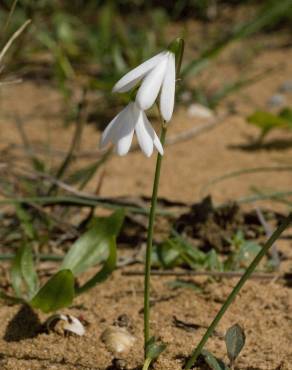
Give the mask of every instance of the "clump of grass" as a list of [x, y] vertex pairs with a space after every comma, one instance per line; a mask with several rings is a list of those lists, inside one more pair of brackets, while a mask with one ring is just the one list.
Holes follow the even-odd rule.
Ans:
[[246, 339], [244, 331], [240, 325], [236, 324], [229, 328], [226, 332], [225, 337], [224, 336], [228, 356], [229, 360], [229, 367], [222, 360], [217, 358], [210, 352], [206, 349], [202, 350], [201, 355], [205, 361], [212, 370], [234, 370], [235, 363], [237, 359], [245, 344], [245, 339]]
[[[112, 273], [116, 266], [116, 238], [123, 222], [124, 215], [123, 211], [118, 211], [107, 217], [96, 217], [91, 219], [91, 225], [88, 229], [80, 238], [76, 240], [67, 253], [61, 260], [61, 265], [58, 270], [45, 284], [41, 285], [36, 270], [35, 261], [40, 259], [40, 255], [35, 258], [31, 245], [35, 237], [33, 228], [30, 218], [24, 210], [18, 210], [23, 225], [24, 235], [22, 246], [17, 251], [12, 261], [10, 276], [13, 289], [14, 295], [8, 294], [2, 290], [0, 293], [1, 298], [14, 303], [25, 303], [44, 312], [54, 312], [62, 308], [70, 306], [76, 296], [81, 294], [101, 283]], [[104, 266], [81, 286], [76, 283], [77, 276], [100, 263]]]

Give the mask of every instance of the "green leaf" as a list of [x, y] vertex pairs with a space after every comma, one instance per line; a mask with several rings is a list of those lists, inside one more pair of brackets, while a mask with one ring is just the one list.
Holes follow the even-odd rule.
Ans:
[[100, 263], [105, 259], [108, 252], [108, 238], [105, 238], [104, 235], [100, 235], [100, 227], [93, 227], [79, 238], [72, 246], [66, 255], [61, 266], [61, 269], [70, 269], [75, 276], [85, 271], [96, 264]]
[[186, 248], [186, 253], [189, 258], [190, 260], [191, 258], [191, 263], [189, 263], [190, 268], [191, 267], [195, 267], [200, 266], [200, 267], [204, 266], [205, 263], [207, 258], [207, 254], [201, 251], [196, 247], [191, 246], [187, 246], [184, 242], [184, 248]]
[[13, 260], [12, 259], [12, 264], [11, 268], [10, 275], [12, 286], [16, 295], [16, 297], [22, 297], [22, 292], [23, 284], [21, 268], [21, 263], [22, 253], [23, 247], [20, 247], [17, 251]]
[[99, 20], [100, 24], [99, 29], [100, 42], [103, 47], [103, 49], [108, 49], [110, 46], [113, 29], [112, 27], [114, 15], [115, 15], [115, 9], [114, 4], [113, 2], [109, 2], [104, 5], [104, 6], [100, 8], [100, 12]]
[[202, 264], [204, 263], [206, 258], [206, 254], [205, 253], [201, 251], [196, 247], [191, 244], [178, 233], [177, 233], [173, 228], [172, 233], [175, 238], [175, 239], [177, 246], [191, 258], [195, 264]]
[[153, 360], [157, 359], [162, 352], [166, 349], [166, 344], [164, 343], [156, 343], [155, 338], [156, 337], [151, 337], [147, 343], [146, 346], [146, 357], [149, 359]]
[[275, 128], [292, 128], [292, 124], [287, 119], [268, 112], [262, 111], [257, 111], [248, 117], [247, 116], [247, 121], [252, 124], [260, 128], [265, 135], [267, 133], [271, 130]]
[[212, 370], [228, 370], [228, 368], [222, 361], [218, 359], [210, 352], [204, 349], [203, 351], [202, 349], [202, 355], [203, 355], [206, 362]]
[[234, 267], [238, 268], [247, 267], [251, 262], [254, 258], [260, 251], [262, 249], [261, 246], [254, 242], [250, 241], [245, 241], [243, 245], [241, 247], [239, 252], [235, 257], [235, 262], [238, 264]]
[[207, 256], [206, 254], [202, 252], [182, 238], [175, 230], [172, 230], [173, 237], [169, 239], [160, 246], [156, 248], [157, 252], [158, 260], [161, 265], [166, 268], [171, 268], [178, 265], [187, 264], [191, 268], [203, 267], [205, 264]]
[[283, 108], [279, 114], [280, 117], [285, 119], [289, 121], [291, 124], [292, 126], [292, 111], [291, 109], [286, 107], [287, 108]]
[[13, 288], [17, 297], [22, 297], [26, 295], [24, 289], [24, 283], [26, 286], [28, 291], [27, 295], [29, 299], [34, 294], [37, 289], [38, 285], [38, 278], [36, 272], [34, 268], [33, 256], [31, 248], [27, 244], [23, 244], [17, 251], [15, 256], [12, 262], [11, 273], [11, 279]]
[[86, 232], [75, 242], [66, 255], [62, 264], [61, 269], [70, 269], [75, 276], [85, 271], [91, 267], [105, 260], [109, 254], [113, 247], [112, 244], [116, 240], [112, 238], [118, 235], [124, 219], [124, 210], [118, 210], [109, 217], [100, 217], [95, 219], [92, 223], [90, 229]]
[[72, 302], [74, 298], [75, 293], [74, 288], [74, 276], [71, 271], [67, 269], [68, 270], [62, 270], [58, 272], [48, 280], [46, 284], [41, 288], [30, 302], [29, 304], [33, 307], [41, 310], [46, 313], [54, 311], [69, 306]]
[[31, 160], [34, 168], [36, 171], [44, 173], [46, 172], [46, 167], [45, 162], [41, 161], [40, 159], [35, 156], [33, 156]]
[[157, 252], [159, 259], [160, 262], [164, 268], [172, 268], [178, 265], [179, 262], [181, 262], [180, 258], [180, 254], [181, 254], [179, 250], [173, 246], [174, 243], [170, 240], [165, 241], [162, 245], [157, 247]]
[[15, 207], [16, 213], [19, 220], [21, 224], [23, 230], [26, 236], [31, 239], [35, 239], [36, 237], [36, 233], [32, 223], [32, 218], [29, 212], [25, 211], [27, 210], [19, 204], [16, 204]]
[[118, 236], [124, 221], [125, 213], [124, 209], [119, 209], [116, 211], [108, 217], [97, 217], [92, 220], [91, 225], [94, 226], [94, 225], [98, 226], [103, 229], [104, 235], [108, 236], [109, 235]]
[[205, 262], [206, 264], [206, 268], [211, 271], [222, 271], [224, 270], [224, 266], [217, 253], [214, 249], [212, 249], [207, 253], [207, 257]]
[[23, 278], [28, 288], [28, 297], [31, 298], [35, 293], [38, 288], [38, 278], [34, 265], [32, 249], [28, 245], [24, 245], [22, 252], [21, 261], [21, 270]]
[[101, 270], [97, 273], [82, 286], [80, 287], [76, 287], [76, 294], [80, 294], [84, 292], [89, 289], [93, 288], [96, 284], [100, 283], [107, 279], [108, 277], [116, 267], [116, 258], [117, 260], [116, 251], [116, 245], [115, 238], [113, 237], [109, 237], [108, 240], [109, 255], [103, 266]]
[[233, 363], [238, 356], [244, 346], [245, 342], [245, 334], [243, 329], [237, 324], [235, 324], [227, 330], [225, 337], [225, 340], [227, 351], [228, 356], [231, 362]]
[[22, 304], [27, 303], [22, 298], [18, 298], [13, 296], [8, 295], [4, 292], [0, 290], [0, 299], [4, 300], [6, 303], [13, 304]]
[[167, 283], [167, 286], [173, 289], [186, 288], [201, 292], [202, 292], [202, 288], [198, 285], [195, 283], [191, 281], [181, 280], [182, 279], [178, 279], [171, 281]]

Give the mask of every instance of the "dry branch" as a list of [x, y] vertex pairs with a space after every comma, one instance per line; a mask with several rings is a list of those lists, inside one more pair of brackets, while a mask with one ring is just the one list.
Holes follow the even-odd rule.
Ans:
[[0, 53], [0, 64], [6, 53], [13, 43], [20, 35], [31, 22], [31, 20], [29, 19], [17, 30], [16, 30], [7, 42], [3, 48]]
[[[177, 277], [188, 276], [205, 276], [216, 277], [229, 278], [240, 277], [245, 273], [241, 272], [229, 271], [225, 272], [215, 271], [181, 271], [163, 270], [165, 271], [152, 270], [150, 275], [157, 276], [173, 276]], [[283, 275], [268, 273], [255, 273], [250, 277], [254, 279], [271, 280], [285, 277]], [[121, 275], [132, 276], [143, 276], [145, 271], [139, 271], [133, 270], [135, 271], [123, 271]]]

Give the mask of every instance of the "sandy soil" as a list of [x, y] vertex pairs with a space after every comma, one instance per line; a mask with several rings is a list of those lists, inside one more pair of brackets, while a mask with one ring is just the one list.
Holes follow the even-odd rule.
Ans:
[[[143, 328], [143, 278], [121, 276], [121, 271], [117, 271], [104, 285], [77, 299], [75, 307], [63, 311], [85, 319], [88, 324], [85, 337], [64, 337], [55, 333], [36, 335], [40, 325], [40, 320], [44, 320], [44, 316], [39, 317], [25, 309], [20, 313], [20, 307], [0, 306], [0, 316], [1, 322], [0, 337], [1, 369], [31, 370], [36, 369], [74, 369], [102, 370], [111, 368], [112, 356], [100, 339], [101, 333], [122, 315], [126, 315], [128, 322], [128, 329], [138, 339], [130, 353], [121, 356], [125, 361], [126, 369], [138, 369], [142, 362], [143, 344], [142, 332]], [[247, 338], [245, 347], [238, 360], [236, 369], [254, 370], [291, 369], [292, 360], [291, 347], [291, 319], [292, 299], [291, 288], [285, 287], [279, 282], [260, 282], [252, 281], [246, 285], [218, 327], [216, 334], [209, 341], [206, 348], [228, 363], [223, 337], [227, 328], [238, 322], [245, 330]], [[200, 338], [235, 283], [235, 279], [216, 282], [209, 281], [204, 278], [192, 279], [202, 289], [199, 293], [185, 288], [176, 290], [170, 289], [167, 284], [174, 278], [153, 277], [152, 282], [152, 305], [151, 329], [159, 338], [168, 344], [167, 349], [156, 364], [155, 370], [180, 370], [184, 361]], [[177, 327], [174, 323], [175, 318], [182, 321], [186, 324], [184, 328]]]
[[[264, 50], [254, 60], [250, 68], [251, 73], [271, 67], [275, 68], [265, 78], [226, 100], [218, 109], [218, 115], [227, 114], [220, 124], [211, 130], [200, 135], [167, 147], [162, 172], [160, 195], [175, 200], [194, 202], [200, 199], [203, 194], [210, 193], [217, 203], [240, 198], [249, 194], [251, 185], [263, 190], [287, 190], [291, 187], [292, 172], [259, 173], [235, 178], [206, 189], [206, 184], [211, 180], [228, 172], [241, 169], [282, 164], [288, 165], [292, 156], [292, 134], [285, 132], [272, 132], [267, 139], [267, 145], [255, 151], [248, 146], [259, 131], [246, 124], [244, 117], [256, 108], [265, 109], [268, 99], [277, 92], [280, 86], [292, 77], [292, 48]], [[111, 369], [112, 357], [100, 340], [100, 334], [122, 314], [129, 318], [129, 329], [137, 338], [137, 344], [125, 358], [126, 369], [138, 369], [142, 362], [142, 319], [143, 289], [142, 278], [121, 276], [122, 271], [118, 269], [105, 284], [77, 299], [76, 306], [64, 311], [82, 317], [89, 323], [85, 337], [64, 337], [55, 333], [37, 334], [40, 324], [46, 317], [23, 310], [19, 313], [20, 307], [0, 306], [0, 368], [4, 370], [41, 370]], [[237, 363], [237, 369], [254, 370], [292, 370], [291, 344], [292, 340], [292, 290], [279, 281], [271, 282], [250, 281], [244, 288], [218, 327], [219, 336], [213, 336], [206, 347], [220, 357], [226, 359], [224, 344], [222, 336], [227, 328], [237, 322], [246, 329], [247, 343]], [[174, 279], [153, 277], [152, 289], [153, 309], [151, 323], [153, 332], [169, 345], [155, 366], [157, 370], [172, 370], [181, 369], [184, 357], [188, 355], [214, 316], [236, 280], [212, 281], [203, 278], [194, 280], [201, 288], [200, 292], [185, 289], [171, 290], [166, 283]], [[20, 116], [27, 134], [34, 144], [64, 151], [69, 145], [73, 127], [63, 128], [61, 98], [55, 90], [47, 86], [25, 83], [1, 89], [0, 142], [1, 149], [21, 144], [21, 140], [16, 137], [15, 119]], [[135, 152], [124, 158], [112, 157], [106, 165], [101, 191], [101, 196], [150, 195], [155, 156], [148, 160], [139, 152]], [[214, 86], [240, 73], [240, 69], [235, 68], [226, 56], [202, 78], [210, 80]], [[179, 134], [204, 122], [189, 116], [186, 109], [182, 108], [177, 110], [169, 129], [170, 136]], [[80, 151], [96, 151], [99, 135], [91, 124], [85, 128]], [[199, 325], [197, 329], [190, 331], [174, 326], [174, 316], [187, 323]], [[88, 187], [88, 191], [94, 190], [99, 180], [99, 173]], [[24, 151], [14, 148], [19, 160], [23, 158]], [[292, 102], [291, 92], [285, 95], [288, 104]], [[285, 265], [287, 271], [291, 270], [291, 254], [290, 259]], [[277, 205], [278, 209], [286, 211], [286, 206]], [[228, 113], [229, 105], [233, 105], [233, 113]], [[291, 245], [285, 245], [286, 251], [291, 249]], [[60, 158], [53, 158], [52, 165]], [[275, 207], [273, 203], [264, 204]]]

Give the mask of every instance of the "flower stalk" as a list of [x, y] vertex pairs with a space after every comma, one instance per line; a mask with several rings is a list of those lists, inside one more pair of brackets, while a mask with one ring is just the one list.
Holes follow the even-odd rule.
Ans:
[[[145, 364], [147, 361], [146, 352], [147, 344], [150, 338], [150, 288], [151, 266], [152, 247], [153, 239], [153, 234], [158, 192], [161, 168], [162, 160], [162, 155], [158, 153], [155, 172], [152, 195], [148, 226], [147, 241], [145, 264], [144, 287], [144, 338]], [[180, 38], [177, 38], [170, 44], [168, 48], [175, 56], [176, 64], [175, 69], [175, 73], [177, 77], [180, 72], [181, 64], [183, 56], [184, 48], [184, 40]], [[160, 116], [162, 125], [160, 140], [163, 148], [164, 145], [167, 132], [167, 124], [164, 117], [163, 112]]]
[[148, 370], [149, 367], [151, 363], [152, 359], [150, 358], [146, 358], [144, 363], [143, 366], [142, 370]]
[[184, 370], [190, 370], [195, 363], [203, 348], [207, 341], [214, 331], [216, 327], [227, 310], [243, 286], [249, 278], [263, 257], [292, 221], [292, 212], [287, 217], [282, 223], [274, 232], [264, 245], [261, 250], [254, 259], [249, 266], [230, 294], [212, 322], [186, 364]]
[[[149, 321], [150, 317], [150, 284], [151, 264], [151, 260], [153, 237], [153, 233], [155, 217], [155, 213], [157, 204], [157, 199], [159, 184], [161, 168], [162, 160], [162, 154], [158, 153], [155, 172], [151, 202], [151, 206], [150, 210], [148, 227], [147, 238], [147, 243], [145, 263], [144, 292], [144, 348], [146, 351], [146, 345], [150, 338], [150, 325]], [[167, 130], [166, 124], [163, 124], [160, 139], [162, 146], [164, 146]]]

